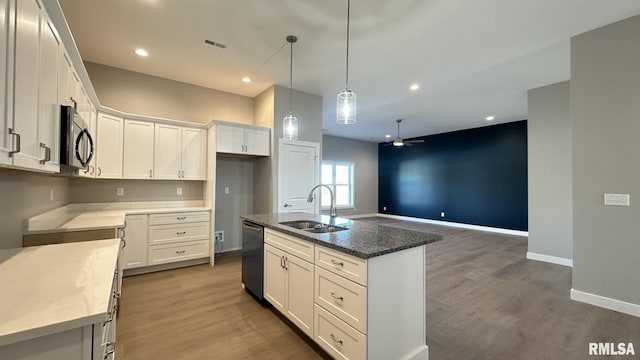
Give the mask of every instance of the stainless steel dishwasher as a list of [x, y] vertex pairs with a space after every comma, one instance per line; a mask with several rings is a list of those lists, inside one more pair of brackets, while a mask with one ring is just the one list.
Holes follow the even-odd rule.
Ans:
[[260, 225], [244, 220], [242, 226], [242, 283], [246, 291], [255, 296], [259, 301], [263, 301], [263, 271], [264, 227]]

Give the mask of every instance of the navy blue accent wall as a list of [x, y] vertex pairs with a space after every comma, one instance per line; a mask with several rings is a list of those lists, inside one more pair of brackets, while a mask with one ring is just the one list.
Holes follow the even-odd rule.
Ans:
[[[422, 137], [426, 142], [400, 148], [379, 144], [379, 212], [389, 214], [526, 231], [528, 227], [527, 218], [527, 131], [526, 120], [515, 122]], [[441, 212], [445, 212], [445, 218], [441, 217]]]

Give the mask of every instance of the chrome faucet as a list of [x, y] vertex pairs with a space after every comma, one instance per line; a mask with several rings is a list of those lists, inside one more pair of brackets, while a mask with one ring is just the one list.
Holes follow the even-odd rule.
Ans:
[[316, 185], [311, 189], [309, 194], [307, 200], [309, 203], [313, 202], [314, 198], [314, 192], [317, 188], [321, 187], [325, 187], [329, 190], [331, 198], [330, 213], [330, 217], [333, 218], [337, 217], [337, 210], [335, 204], [335, 199], [333, 191], [330, 186], [323, 184], [320, 184]]

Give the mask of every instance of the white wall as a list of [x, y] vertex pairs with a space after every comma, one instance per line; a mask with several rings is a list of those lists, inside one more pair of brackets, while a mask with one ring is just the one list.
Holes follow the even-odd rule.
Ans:
[[569, 107], [570, 83], [568, 81], [530, 90], [528, 96], [527, 144], [528, 160], [528, 252], [538, 258], [552, 257], [546, 259], [570, 264], [573, 256], [572, 244], [573, 240], [572, 219], [572, 186], [571, 165], [572, 141], [570, 111]]
[[374, 143], [325, 135], [323, 138], [323, 143], [322, 160], [351, 162], [354, 163], [354, 202], [355, 208], [351, 209], [338, 209], [339, 216], [345, 216], [367, 214], [376, 214], [378, 211], [378, 144]]
[[[571, 76], [570, 103], [573, 143], [573, 288], [578, 291], [632, 304], [640, 316], [640, 112], [640, 16], [636, 16], [574, 37], [571, 41]], [[631, 194], [631, 207], [603, 206], [603, 197], [605, 193]]]
[[[215, 231], [224, 231], [225, 239], [223, 251], [240, 249], [242, 245], [241, 230], [241, 221], [240, 216], [253, 213], [253, 194], [254, 160], [249, 158], [218, 156], [217, 161], [216, 178]], [[225, 188], [229, 189], [228, 193], [225, 192]]]

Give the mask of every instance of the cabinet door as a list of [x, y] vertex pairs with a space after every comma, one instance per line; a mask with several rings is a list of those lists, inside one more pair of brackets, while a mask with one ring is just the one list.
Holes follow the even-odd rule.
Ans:
[[313, 325], [314, 285], [314, 265], [292, 255], [286, 254], [285, 267], [286, 273], [286, 286], [285, 315], [307, 335], [313, 338]]
[[129, 120], [125, 120], [124, 131], [123, 173], [123, 178], [132, 179], [148, 179], [153, 177], [154, 145], [154, 123], [148, 122]]
[[[0, 75], [0, 165], [10, 164], [12, 159], [8, 156], [11, 148], [11, 140], [7, 130], [12, 127], [11, 116], [8, 98], [9, 93], [13, 90], [9, 82], [10, 78], [5, 70], [8, 66], [7, 62], [10, 47], [7, 41], [0, 41]], [[10, 5], [8, 0], [0, 0], [0, 38], [5, 39], [9, 39], [10, 27]]]
[[20, 135], [20, 152], [13, 154], [13, 165], [24, 168], [39, 169], [39, 160], [40, 148], [38, 140], [38, 98], [39, 48], [40, 4], [35, 0], [15, 1], [16, 10], [14, 82], [20, 86], [14, 86], [14, 109], [13, 128], [14, 132]]
[[269, 156], [270, 152], [270, 133], [268, 130], [256, 129], [245, 129], [245, 153], [249, 155]]
[[40, 150], [40, 161], [42, 170], [53, 172], [59, 172], [59, 146], [60, 108], [58, 105], [58, 72], [59, 68], [58, 63], [59, 57], [58, 53], [60, 43], [56, 33], [45, 12], [41, 11], [41, 18], [40, 52], [39, 67], [40, 71], [38, 92], [39, 104], [38, 135]]
[[181, 127], [177, 126], [155, 123], [154, 158], [154, 178], [159, 179], [179, 179], [181, 174]]
[[97, 161], [96, 165], [98, 178], [122, 178], [122, 162], [123, 140], [123, 118], [118, 117], [102, 113], [98, 114], [97, 133], [98, 140], [96, 149]]
[[244, 145], [245, 129], [240, 127], [236, 127], [223, 125], [217, 125], [216, 130], [216, 152], [233, 153], [244, 153]]
[[124, 261], [123, 268], [127, 269], [145, 266], [147, 265], [147, 257], [148, 215], [131, 215], [126, 217], [126, 223], [125, 234], [126, 246], [124, 249]]
[[286, 298], [285, 287], [285, 277], [286, 273], [284, 267], [284, 252], [268, 244], [264, 244], [264, 298], [283, 314], [285, 314], [285, 302]]
[[189, 180], [205, 180], [206, 174], [206, 137], [206, 130], [202, 129], [190, 128], [186, 127], [182, 129], [182, 150], [181, 154], [182, 172], [182, 178]]

